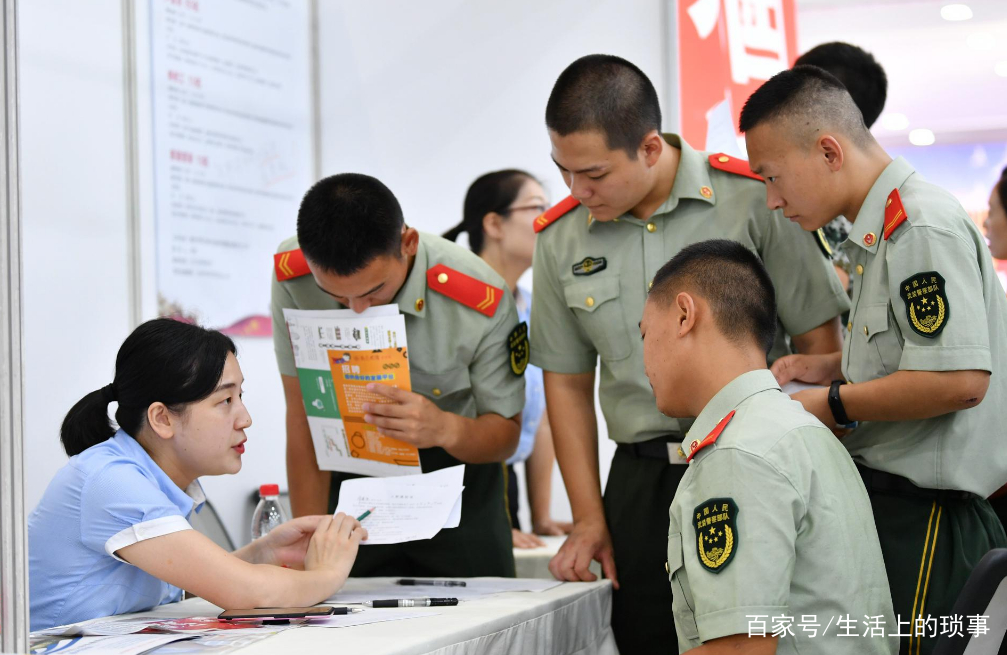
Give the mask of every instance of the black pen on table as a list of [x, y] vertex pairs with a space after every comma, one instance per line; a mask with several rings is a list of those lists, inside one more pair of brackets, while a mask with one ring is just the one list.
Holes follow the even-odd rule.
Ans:
[[468, 584], [464, 581], [454, 580], [411, 579], [409, 578], [404, 578], [396, 581], [397, 585], [418, 586], [416, 585], [431, 586], [458, 587], [464, 587]]
[[454, 606], [458, 605], [458, 598], [418, 598], [416, 599], [394, 599], [384, 600], [364, 601], [362, 604], [368, 607], [377, 608], [427, 607], [446, 606]]

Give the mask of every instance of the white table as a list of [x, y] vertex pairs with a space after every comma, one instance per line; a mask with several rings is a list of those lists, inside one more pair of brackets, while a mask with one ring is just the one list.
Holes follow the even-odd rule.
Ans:
[[[554, 579], [548, 568], [550, 560], [556, 555], [567, 537], [563, 536], [541, 536], [540, 538], [546, 543], [545, 547], [529, 549], [513, 548], [516, 568], [516, 577], [521, 578]], [[601, 568], [598, 562], [592, 561], [589, 569], [600, 579], [601, 577]]]
[[[609, 580], [592, 583], [568, 583], [543, 592], [512, 592], [461, 603], [457, 607], [425, 608], [420, 610], [433, 616], [342, 628], [302, 627], [286, 631], [242, 649], [242, 655], [339, 652], [372, 655], [405, 654], [472, 655], [513, 653], [517, 654], [548, 653], [554, 655], [618, 655], [610, 625], [612, 589]], [[142, 614], [170, 618], [217, 615], [220, 610], [205, 600], [192, 599], [160, 607]], [[346, 591], [366, 591], [369, 584], [389, 582], [390, 578], [350, 579], [345, 587]], [[399, 611], [367, 609], [368, 613]]]

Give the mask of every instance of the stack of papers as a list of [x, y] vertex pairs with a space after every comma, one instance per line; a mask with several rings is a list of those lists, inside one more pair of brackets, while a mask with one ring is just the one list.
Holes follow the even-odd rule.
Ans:
[[363, 525], [368, 531], [368, 538], [363, 544], [389, 544], [430, 539], [443, 529], [458, 527], [461, 518], [464, 464], [426, 474], [388, 478], [362, 478], [344, 481], [341, 485], [336, 511], [352, 516], [358, 516], [373, 508], [372, 513], [364, 519]]
[[325, 602], [339, 604], [354, 604], [377, 599], [403, 599], [448, 596], [464, 601], [476, 600], [502, 593], [521, 592], [538, 593], [560, 586], [563, 582], [555, 580], [481, 577], [483, 578], [465, 578], [466, 587], [407, 586], [397, 585], [393, 579], [350, 578], [342, 590]]

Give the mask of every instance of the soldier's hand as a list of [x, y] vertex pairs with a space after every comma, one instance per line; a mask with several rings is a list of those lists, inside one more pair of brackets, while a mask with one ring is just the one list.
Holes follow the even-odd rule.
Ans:
[[828, 385], [835, 379], [841, 376], [841, 353], [808, 355], [802, 354], [787, 355], [776, 360], [770, 369], [776, 378], [778, 384], [782, 385], [795, 380], [811, 384]]
[[556, 579], [564, 581], [597, 581], [597, 576], [588, 569], [593, 559], [597, 560], [601, 565], [604, 576], [611, 580], [615, 589], [619, 588], [611, 538], [603, 516], [596, 519], [587, 519], [575, 522], [573, 530], [557, 554], [550, 562], [549, 569]]
[[812, 414], [821, 421], [824, 425], [832, 430], [837, 436], [841, 436], [830, 407], [828, 403], [828, 388], [823, 388], [817, 389], [806, 389], [793, 394], [791, 397], [801, 403], [808, 412]]
[[441, 410], [431, 401], [419, 394], [378, 383], [367, 384], [367, 389], [393, 401], [389, 403], [364, 403], [365, 421], [376, 426], [381, 434], [409, 443], [419, 448], [448, 447], [448, 440], [452, 431], [448, 429], [449, 414]]

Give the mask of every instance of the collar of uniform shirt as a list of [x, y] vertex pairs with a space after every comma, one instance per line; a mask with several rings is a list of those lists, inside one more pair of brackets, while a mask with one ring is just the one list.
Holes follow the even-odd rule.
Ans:
[[[845, 243], [850, 246], [858, 246], [872, 253], [876, 253], [882, 236], [886, 201], [892, 190], [900, 187], [916, 170], [902, 157], [898, 157], [887, 166], [872, 186], [856, 218], [852, 224], [852, 228]], [[874, 238], [870, 240], [870, 246], [865, 242], [864, 237], [869, 233], [874, 233]]]
[[418, 245], [412, 268], [403, 285], [392, 301], [398, 304], [400, 312], [420, 317], [425, 316], [425, 310], [417, 308], [420, 298], [424, 301], [419, 307], [426, 307], [428, 256], [425, 240], [430, 237], [426, 234], [420, 231]]
[[780, 390], [773, 374], [767, 369], [759, 369], [742, 374], [723, 387], [708, 403], [700, 413], [686, 436], [686, 444], [696, 440], [702, 441], [726, 415], [746, 399], [757, 393], [772, 389]]

